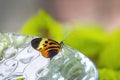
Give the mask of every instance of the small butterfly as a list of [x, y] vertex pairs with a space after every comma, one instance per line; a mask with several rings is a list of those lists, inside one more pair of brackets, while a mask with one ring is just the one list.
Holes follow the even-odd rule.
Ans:
[[54, 40], [45, 38], [36, 38], [32, 40], [31, 43], [32, 47], [40, 52], [41, 52], [42, 56], [44, 56], [46, 58], [50, 58], [51, 59], [56, 55], [58, 54], [61, 48], [61, 43], [63, 42], [59, 43]]

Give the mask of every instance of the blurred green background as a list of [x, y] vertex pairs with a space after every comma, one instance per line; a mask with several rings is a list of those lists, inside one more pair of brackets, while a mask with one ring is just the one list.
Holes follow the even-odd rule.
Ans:
[[120, 80], [120, 61], [119, 63], [120, 55], [120, 1], [118, 0], [108, 0], [110, 1], [104, 0], [55, 0], [49, 1], [51, 0], [0, 0], [0, 32], [16, 32], [18, 33], [31, 35], [50, 38], [55, 40], [59, 42], [63, 41], [64, 43], [65, 44], [70, 46], [78, 50], [90, 58], [96, 65], [99, 71], [100, 76], [100, 80]]
[[71, 24], [64, 25], [59, 22], [55, 21], [46, 11], [42, 10], [40, 12], [27, 21], [20, 31], [23, 34], [27, 34], [37, 36], [50, 38], [55, 40], [59, 42], [63, 41], [66, 44], [78, 50], [87, 56], [91, 59], [93, 60], [97, 67], [99, 71], [100, 76], [100, 80], [120, 80], [120, 61], [119, 63], [120, 55], [120, 29], [118, 28], [110, 32], [107, 31], [103, 28], [102, 28], [100, 24], [90, 23], [86, 23], [88, 24], [78, 22]]

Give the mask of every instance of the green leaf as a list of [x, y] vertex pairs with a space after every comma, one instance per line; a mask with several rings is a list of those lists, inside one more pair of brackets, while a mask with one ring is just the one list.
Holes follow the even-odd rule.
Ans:
[[83, 53], [90, 57], [92, 57], [92, 56], [97, 54], [101, 52], [103, 49], [106, 42], [106, 35], [103, 29], [99, 28], [99, 25], [91, 24], [77, 24], [77, 26], [74, 26], [73, 30], [72, 28], [72, 31], [66, 39], [65, 41], [67, 42], [65, 43], [79, 50]]
[[119, 63], [120, 55], [120, 29], [118, 29], [118, 30], [113, 32], [107, 39], [109, 40], [107, 40], [108, 44], [107, 42], [105, 49], [104, 48], [103, 52], [101, 52], [99, 59], [98, 65], [100, 66], [98, 67], [104, 67], [114, 69], [120, 69], [120, 61]]
[[63, 29], [60, 24], [53, 19], [52, 18], [51, 16], [47, 14], [44, 10], [41, 10], [40, 12], [29, 20], [27, 22], [20, 31], [22, 34], [28, 34], [42, 37], [53, 38], [54, 39], [55, 37], [56, 40], [60, 40], [63, 34], [63, 30], [62, 32]]
[[99, 69], [100, 80], [120, 80], [120, 73], [114, 70], [110, 69], [104, 69], [106, 68], [102, 69]]

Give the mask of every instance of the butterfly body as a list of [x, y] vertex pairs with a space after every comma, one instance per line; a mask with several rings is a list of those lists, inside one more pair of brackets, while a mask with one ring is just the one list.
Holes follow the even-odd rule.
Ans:
[[50, 58], [51, 59], [52, 58], [59, 53], [61, 46], [59, 43], [51, 39], [43, 38], [36, 38], [32, 40], [31, 43], [32, 47], [40, 52], [41, 52], [42, 56], [47, 57], [45, 58]]

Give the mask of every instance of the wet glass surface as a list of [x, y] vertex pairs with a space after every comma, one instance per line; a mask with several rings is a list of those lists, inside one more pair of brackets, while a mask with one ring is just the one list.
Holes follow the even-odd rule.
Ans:
[[58, 55], [57, 55], [51, 60], [48, 58], [44, 58], [39, 52], [32, 48], [30, 41], [34, 38], [36, 37], [25, 35], [16, 34], [8, 33], [1, 33], [0, 36], [0, 80], [98, 80], [98, 74], [96, 69], [94, 65], [88, 58], [78, 51], [66, 45], [63, 45], [61, 50]]

